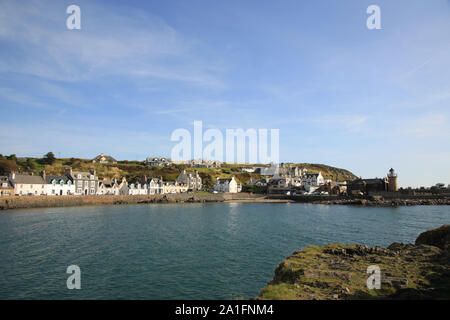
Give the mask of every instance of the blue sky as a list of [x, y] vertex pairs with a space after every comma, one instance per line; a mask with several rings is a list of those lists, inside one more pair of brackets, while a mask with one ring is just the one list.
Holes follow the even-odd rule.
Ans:
[[[41, 156], [51, 150], [58, 156], [92, 158], [100, 153], [110, 154], [118, 159], [143, 159], [147, 156], [169, 156], [174, 143], [170, 141], [171, 132], [178, 128], [193, 129], [193, 120], [202, 120], [204, 127], [224, 130], [228, 128], [280, 128], [280, 161], [323, 163], [348, 169], [363, 177], [382, 177], [391, 166], [398, 170], [400, 186], [432, 185], [438, 182], [450, 183], [450, 75], [450, 1], [386, 1], [373, 0], [319, 1], [73, 1], [0, 1], [0, 108], [1, 116], [0, 153], [24, 156]], [[66, 7], [72, 4], [80, 5], [82, 15], [81, 30], [67, 30], [65, 23], [67, 18]], [[381, 30], [368, 30], [366, 9], [372, 3], [381, 7]]]

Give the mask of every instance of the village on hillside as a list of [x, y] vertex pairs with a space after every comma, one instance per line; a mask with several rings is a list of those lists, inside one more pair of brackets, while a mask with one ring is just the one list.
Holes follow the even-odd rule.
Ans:
[[[147, 157], [143, 163], [146, 168], [166, 170], [170, 169], [177, 174], [165, 175], [170, 179], [163, 179], [163, 176], [150, 176], [154, 171], [127, 179], [126, 176], [109, 178], [99, 176], [94, 168], [83, 171], [68, 166], [64, 168], [64, 173], [59, 175], [48, 173], [45, 169], [36, 174], [31, 170], [19, 172], [19, 168], [15, 163], [24, 163], [23, 167], [27, 169], [36, 166], [27, 158], [5, 157], [1, 156], [0, 163], [3, 173], [0, 177], [0, 196], [27, 196], [108, 195], [140, 195], [173, 194], [196, 192], [225, 193], [235, 193], [244, 192], [292, 196], [299, 195], [347, 195], [352, 196], [378, 194], [385, 192], [398, 192], [397, 173], [391, 168], [385, 178], [361, 179], [348, 172], [344, 172], [344, 176], [333, 180], [324, 176], [321, 171], [311, 173], [307, 168], [292, 164], [248, 165], [235, 165], [230, 169], [224, 169], [227, 165], [215, 160], [192, 160], [184, 162], [175, 162], [167, 158], [157, 158]], [[90, 164], [105, 165], [115, 165], [119, 162], [111, 156], [101, 154], [90, 160]], [[223, 176], [217, 176], [214, 181], [204, 182], [212, 176], [206, 175], [205, 170], [218, 170]], [[48, 153], [42, 162], [50, 164], [56, 161], [52, 153]], [[443, 184], [438, 184], [429, 190], [449, 189]], [[416, 191], [425, 191], [424, 187]]]

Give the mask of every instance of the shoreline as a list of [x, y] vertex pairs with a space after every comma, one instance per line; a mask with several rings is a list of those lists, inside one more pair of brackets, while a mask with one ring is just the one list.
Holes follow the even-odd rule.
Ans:
[[327, 205], [346, 205], [366, 207], [391, 207], [406, 206], [429, 205], [450, 205], [450, 196], [419, 197], [384, 199], [380, 198], [374, 199], [370, 197], [362, 198], [353, 198], [330, 196], [326, 197], [320, 196], [299, 196], [295, 197], [278, 195], [280, 196], [243, 193], [227, 194], [191, 193], [185, 194], [134, 195], [109, 195], [87, 196], [13, 196], [0, 198], [0, 210], [40, 208], [68, 207], [94, 205], [116, 205], [139, 204], [166, 203], [207, 203], [211, 202], [238, 203], [303, 203]]
[[[393, 243], [386, 248], [374, 247], [358, 244], [330, 244], [318, 246], [311, 245], [295, 252], [290, 255], [275, 268], [274, 277], [260, 292], [255, 300], [345, 300], [378, 299], [450, 299], [450, 224], [423, 232], [417, 237], [414, 244]], [[380, 279], [380, 287], [375, 290], [368, 285], [368, 266], [374, 266], [378, 268]]]

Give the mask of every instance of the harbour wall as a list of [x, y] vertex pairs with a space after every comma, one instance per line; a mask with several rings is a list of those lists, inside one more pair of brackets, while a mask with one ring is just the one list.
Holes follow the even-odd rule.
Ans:
[[218, 194], [200, 192], [200, 193], [167, 194], [147, 195], [103, 195], [81, 196], [18, 196], [0, 197], [0, 210], [11, 209], [58, 207], [85, 206], [86, 205], [110, 205], [133, 204], [156, 203], [188, 203], [211, 202], [217, 202], [246, 200], [251, 201], [259, 199], [264, 199], [265, 195], [246, 193], [216, 193]]

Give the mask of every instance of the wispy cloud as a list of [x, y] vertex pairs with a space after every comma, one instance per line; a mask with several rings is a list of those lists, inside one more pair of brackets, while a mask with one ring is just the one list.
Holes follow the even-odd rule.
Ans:
[[430, 114], [422, 116], [415, 117], [406, 121], [401, 123], [398, 130], [402, 135], [411, 136], [418, 138], [423, 138], [427, 139], [431, 137], [440, 138], [445, 140], [450, 139], [450, 125], [447, 120], [446, 116], [442, 114]]
[[128, 8], [126, 17], [120, 14], [120, 8], [110, 4], [105, 8], [91, 2], [81, 1], [82, 15], [82, 30], [66, 30], [65, 25], [66, 14], [63, 4], [46, 1], [25, 1], [21, 2], [3, 1], [0, 5], [1, 18], [0, 31], [0, 42], [16, 48], [16, 56], [1, 55], [0, 72], [13, 72], [31, 75], [58, 81], [85, 81], [114, 75], [127, 77], [136, 81], [147, 78], [155, 78], [206, 86], [222, 86], [223, 84], [214, 72], [215, 68], [211, 61], [205, 61], [197, 56], [195, 43], [187, 39], [176, 30], [161, 19], [139, 10]]

